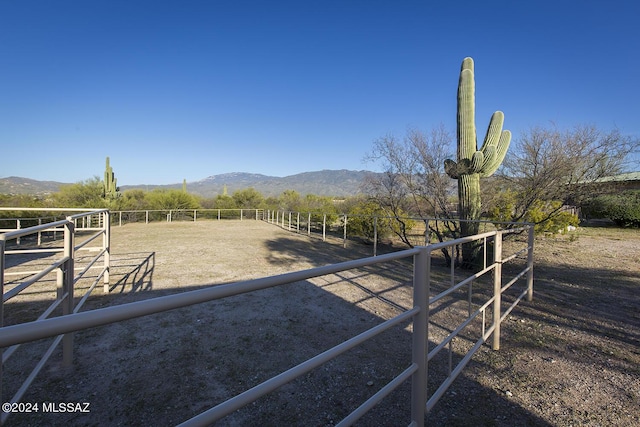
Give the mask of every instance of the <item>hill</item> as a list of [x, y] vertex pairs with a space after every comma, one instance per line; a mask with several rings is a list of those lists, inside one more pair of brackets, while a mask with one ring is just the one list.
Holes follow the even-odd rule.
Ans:
[[[303, 195], [310, 194], [341, 197], [352, 196], [361, 193], [361, 187], [366, 177], [374, 173], [369, 171], [335, 170], [324, 170], [297, 174], [284, 177], [279, 177], [240, 172], [213, 175], [197, 181], [187, 182], [187, 190], [191, 193], [207, 198], [211, 198], [223, 193], [225, 185], [229, 194], [247, 188], [254, 188], [266, 197], [279, 195], [286, 190], [293, 190]], [[40, 181], [18, 177], [0, 178], [0, 194], [26, 194], [41, 195], [56, 192], [63, 183], [50, 181]], [[182, 189], [182, 183], [166, 185], [145, 184], [120, 186], [121, 191], [134, 189], [151, 190], [161, 188], [171, 188]]]
[[0, 194], [17, 194], [40, 195], [45, 195], [59, 191], [60, 187], [66, 183], [51, 181], [41, 181], [20, 177], [12, 177], [0, 178]]
[[[311, 194], [326, 196], [335, 196], [339, 197], [352, 196], [361, 193], [361, 187], [366, 177], [373, 173], [368, 171], [336, 170], [321, 170], [323, 171], [307, 172], [283, 177], [279, 177], [241, 172], [213, 175], [198, 181], [187, 182], [187, 191], [208, 198], [222, 194], [226, 185], [228, 195], [236, 191], [248, 188], [254, 188], [266, 197], [279, 195], [286, 190], [294, 190], [302, 195]], [[162, 186], [137, 185], [120, 187], [122, 191], [130, 189], [182, 188], [182, 183]]]

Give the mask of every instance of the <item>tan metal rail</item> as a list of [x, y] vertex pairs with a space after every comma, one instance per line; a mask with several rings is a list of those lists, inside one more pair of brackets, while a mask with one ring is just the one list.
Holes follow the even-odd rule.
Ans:
[[[500, 342], [500, 323], [524, 296], [531, 300], [533, 293], [533, 227], [527, 226], [529, 236], [525, 249], [509, 256], [502, 256], [502, 235], [524, 231], [520, 229], [489, 232], [452, 241], [414, 248], [379, 256], [366, 258], [290, 273], [206, 288], [147, 300], [0, 328], [0, 347], [7, 347], [39, 339], [60, 335], [152, 314], [331, 274], [406, 258], [413, 258], [413, 305], [408, 310], [268, 380], [184, 422], [182, 426], [205, 426], [219, 420], [237, 409], [250, 404], [259, 398], [388, 329], [404, 321], [412, 320], [412, 361], [407, 367], [337, 425], [344, 426], [351, 425], [398, 386], [411, 379], [411, 412], [409, 426], [424, 426], [426, 411], [432, 408], [482, 344], [492, 337], [492, 347], [497, 350]], [[428, 341], [432, 340], [429, 330], [430, 307], [464, 286], [471, 288], [473, 282], [485, 275], [493, 275], [493, 294], [475, 310], [469, 309], [469, 316], [454, 330], [427, 353]], [[456, 282], [453, 267], [450, 288], [430, 298], [432, 278], [432, 254], [444, 248], [477, 241], [486, 248], [488, 241], [493, 241], [494, 255], [481, 271]], [[453, 341], [463, 329], [477, 318], [482, 318], [482, 329], [476, 342], [455, 367], [450, 364], [448, 376], [434, 393], [428, 394], [427, 383], [429, 362], [441, 351], [448, 351], [451, 358]], [[502, 264], [520, 257], [526, 253], [526, 266], [506, 285], [502, 285]], [[526, 276], [524, 290], [505, 311], [501, 306], [501, 295], [517, 281]], [[490, 306], [491, 325], [487, 327], [486, 313]]]
[[[62, 316], [68, 316], [78, 312], [98, 283], [102, 278], [105, 292], [108, 292], [110, 260], [110, 226], [109, 211], [105, 209], [88, 211], [84, 208], [80, 213], [71, 214], [75, 209], [53, 209], [52, 211], [69, 213], [66, 219], [44, 223], [28, 228], [20, 228], [0, 234], [0, 293], [2, 297], [0, 304], [0, 327], [5, 325], [4, 307], [5, 303], [51, 274], [56, 273], [57, 297], [33, 323], [37, 324], [50, 317], [58, 308], [62, 308]], [[14, 403], [19, 401], [60, 343], [62, 341], [63, 363], [70, 366], [73, 358], [73, 334], [68, 333], [56, 337], [37, 364], [10, 401]], [[21, 271], [13, 272], [7, 271], [6, 256], [24, 256], [30, 254], [45, 255], [49, 256], [59, 254], [48, 266], [34, 271]], [[92, 268], [101, 268], [92, 284], [76, 305], [74, 305], [74, 285]], [[41, 234], [47, 232], [63, 234], [62, 246], [42, 247]], [[5, 347], [2, 351], [2, 365], [0, 365], [0, 379], [2, 371], [1, 367], [18, 349], [21, 343], [15, 343]], [[77, 255], [80, 251], [97, 253], [94, 257], [82, 265], [76, 262]], [[30, 237], [37, 236], [36, 247], [24, 248], [18, 244], [20, 238]], [[19, 283], [14, 283], [8, 288], [7, 276], [21, 276]], [[50, 211], [43, 209], [32, 209], [20, 208], [19, 211]], [[79, 230], [89, 234], [77, 239]], [[4, 412], [0, 418], [3, 423], [9, 414]], [[99, 240], [99, 245], [90, 246], [94, 240]], [[18, 249], [10, 249], [12, 240]], [[5, 211], [16, 210], [9, 208], [0, 208]], [[102, 265], [98, 266], [99, 259], [103, 261]]]
[[119, 226], [129, 222], [143, 222], [147, 223], [164, 221], [168, 222], [183, 221], [195, 221], [205, 219], [240, 219], [238, 220], [253, 219], [258, 220], [263, 219], [265, 214], [263, 209], [246, 209], [234, 208], [232, 209], [175, 209], [153, 210], [135, 210], [113, 211], [111, 212], [113, 220], [117, 222]]

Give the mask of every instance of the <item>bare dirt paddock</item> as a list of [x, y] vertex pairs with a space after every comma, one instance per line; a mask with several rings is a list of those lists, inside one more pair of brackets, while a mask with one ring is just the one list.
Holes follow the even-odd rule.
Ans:
[[[411, 263], [396, 262], [382, 266], [337, 274], [75, 333], [74, 366], [62, 367], [60, 354], [54, 356], [21, 401], [26, 402], [88, 402], [90, 413], [50, 413], [12, 414], [7, 425], [100, 425], [175, 425], [389, 318], [410, 306]], [[496, 353], [485, 346], [427, 418], [428, 426], [499, 426], [640, 425], [640, 232], [584, 228], [575, 239], [537, 239], [534, 302], [520, 303], [503, 327], [502, 349]], [[227, 221], [133, 224], [112, 228], [112, 290], [108, 296], [96, 289], [84, 309], [98, 308], [225, 283], [319, 266], [370, 255], [372, 247], [350, 243], [348, 248], [292, 233], [260, 221]], [[319, 368], [216, 424], [226, 426], [332, 426], [410, 364], [411, 335], [408, 325], [401, 326]], [[357, 424], [364, 426], [398, 426], [410, 423], [409, 384], [395, 391]], [[3, 396], [14, 390], [35, 361], [35, 342], [3, 370]], [[41, 293], [33, 293], [31, 302], [19, 300], [6, 308], [8, 317], [27, 311]]]

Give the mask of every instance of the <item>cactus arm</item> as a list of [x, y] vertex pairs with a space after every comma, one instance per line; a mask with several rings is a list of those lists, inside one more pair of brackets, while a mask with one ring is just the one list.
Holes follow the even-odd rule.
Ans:
[[[504, 115], [501, 111], [497, 111], [492, 115], [481, 150], [484, 154], [484, 161], [482, 167], [476, 171], [484, 176], [490, 176], [497, 168], [504, 157], [498, 159], [498, 153], [501, 151], [498, 149], [502, 136], [502, 131], [504, 120]], [[506, 155], [506, 150], [503, 151]]]
[[485, 154], [481, 151], [475, 151], [472, 156], [467, 173], [478, 173], [482, 168], [485, 162]]
[[496, 148], [496, 153], [494, 157], [494, 160], [491, 165], [487, 165], [482, 171], [481, 174], [482, 177], [488, 177], [492, 175], [497, 169], [501, 164], [505, 157], [511, 140], [511, 132], [508, 130], [504, 130], [501, 134], [501, 136]]

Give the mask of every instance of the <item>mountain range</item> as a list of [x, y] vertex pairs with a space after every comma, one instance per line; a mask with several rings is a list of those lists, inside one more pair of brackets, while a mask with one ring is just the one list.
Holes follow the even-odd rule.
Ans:
[[[187, 192], [210, 198], [222, 194], [226, 190], [229, 195], [236, 191], [249, 188], [254, 188], [266, 197], [279, 195], [286, 190], [294, 190], [302, 195], [311, 194], [325, 196], [343, 197], [356, 195], [362, 192], [362, 185], [367, 177], [375, 173], [370, 171], [336, 170], [321, 170], [323, 171], [306, 172], [284, 177], [278, 177], [252, 173], [238, 172], [213, 175], [197, 181], [187, 182]], [[0, 194], [24, 194], [43, 195], [58, 191], [65, 183], [50, 181], [39, 181], [27, 178], [17, 177], [0, 178]], [[120, 192], [135, 189], [149, 190], [158, 189], [181, 189], [183, 183], [163, 185], [144, 184], [138, 185], [120, 185]]]

